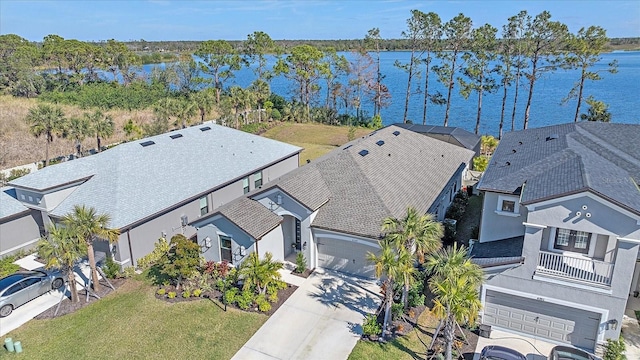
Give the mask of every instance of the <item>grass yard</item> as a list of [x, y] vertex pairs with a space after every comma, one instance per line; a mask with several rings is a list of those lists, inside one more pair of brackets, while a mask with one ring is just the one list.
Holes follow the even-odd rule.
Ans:
[[[303, 124], [297, 123], [282, 123], [262, 133], [262, 136], [295, 145], [304, 148], [300, 156], [300, 165], [305, 164], [307, 160], [313, 160], [348, 142], [348, 134], [349, 128], [345, 126], [336, 126], [308, 123]], [[372, 129], [361, 128], [357, 128], [355, 132], [355, 137], [361, 137], [373, 131]]]
[[0, 350], [0, 358], [25, 359], [138, 359], [161, 358], [210, 359], [230, 359], [258, 329], [268, 319], [265, 315], [229, 309], [226, 313], [215, 303], [207, 299], [171, 304], [154, 298], [154, 288], [136, 280], [129, 280], [113, 294], [72, 314], [49, 320], [33, 320], [5, 336], [22, 342], [23, 354], [11, 354]]
[[426, 350], [430, 343], [434, 332], [438, 323], [438, 319], [427, 309], [422, 313], [418, 319], [418, 325], [407, 335], [393, 340], [387, 343], [383, 344], [375, 342], [359, 341], [348, 358], [350, 360], [389, 359], [400, 360], [405, 359], [409, 360], [425, 358]]

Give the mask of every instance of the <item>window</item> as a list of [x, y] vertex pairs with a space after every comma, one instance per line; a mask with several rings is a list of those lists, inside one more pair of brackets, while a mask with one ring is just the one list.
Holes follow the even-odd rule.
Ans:
[[243, 179], [243, 188], [244, 194], [248, 193], [250, 191], [249, 184], [249, 178], [247, 177]]
[[223, 261], [227, 261], [231, 263], [232, 263], [232, 242], [230, 237], [229, 236], [219, 235], [220, 242], [221, 256], [221, 260]]
[[207, 214], [209, 210], [208, 205], [208, 200], [206, 196], [201, 198], [200, 198], [199, 202], [200, 206], [200, 215], [202, 216]]
[[586, 232], [566, 229], [558, 228], [556, 232], [556, 236], [554, 246], [555, 249], [587, 254], [589, 249], [591, 234]]
[[514, 213], [515, 211], [515, 201], [503, 200], [502, 202], [501, 211]]
[[255, 188], [257, 188], [261, 187], [263, 183], [262, 176], [262, 171], [258, 172], [253, 175], [254, 177], [254, 182]]
[[519, 200], [517, 196], [499, 195], [497, 204], [496, 213], [500, 215], [516, 217], [519, 216]]

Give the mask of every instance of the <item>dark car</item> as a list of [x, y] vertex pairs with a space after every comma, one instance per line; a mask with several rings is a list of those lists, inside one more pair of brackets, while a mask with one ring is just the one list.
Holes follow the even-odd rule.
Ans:
[[526, 357], [518, 351], [508, 348], [500, 346], [494, 345], [490, 345], [483, 348], [480, 356], [480, 360], [526, 360]]
[[20, 271], [0, 279], [0, 317], [5, 317], [11, 314], [14, 309], [52, 290], [59, 289], [64, 285], [64, 280], [56, 274], [42, 271]]
[[591, 354], [579, 349], [567, 346], [555, 346], [552, 350], [548, 358], [550, 360], [597, 360], [598, 358]]

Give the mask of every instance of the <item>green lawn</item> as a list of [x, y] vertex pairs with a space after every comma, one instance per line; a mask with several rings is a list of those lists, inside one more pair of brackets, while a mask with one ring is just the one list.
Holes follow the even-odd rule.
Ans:
[[154, 288], [139, 281], [129, 280], [114, 293], [74, 313], [51, 320], [33, 320], [5, 336], [21, 341], [24, 353], [20, 354], [8, 354], [4, 349], [0, 351], [0, 358], [31, 359], [147, 359], [151, 358], [218, 359], [230, 359], [268, 318], [264, 315], [229, 309], [226, 313], [215, 303], [207, 299], [171, 304], [154, 298]]
[[[313, 160], [348, 142], [348, 134], [349, 128], [345, 126], [335, 126], [311, 123], [299, 124], [301, 123], [283, 123], [266, 131], [262, 136], [295, 145], [304, 148], [300, 156], [300, 165], [305, 164], [307, 160]], [[355, 137], [361, 137], [373, 131], [372, 129], [360, 128], [356, 128]]]
[[353, 360], [386, 359], [402, 360], [425, 359], [426, 347], [430, 344], [433, 332], [437, 326], [438, 322], [437, 318], [427, 309], [421, 315], [418, 320], [418, 326], [406, 336], [400, 337], [384, 344], [373, 342], [359, 341], [353, 350], [348, 359]]

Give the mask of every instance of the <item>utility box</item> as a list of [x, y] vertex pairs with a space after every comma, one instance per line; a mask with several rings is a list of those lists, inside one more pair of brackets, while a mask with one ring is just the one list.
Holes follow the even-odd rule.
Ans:
[[479, 325], [479, 336], [482, 337], [486, 338], [490, 338], [491, 332], [491, 326], [482, 324], [483, 325]]

